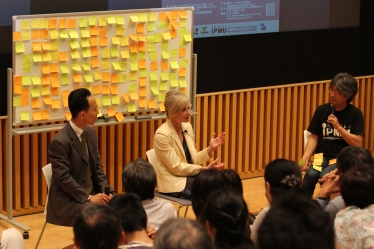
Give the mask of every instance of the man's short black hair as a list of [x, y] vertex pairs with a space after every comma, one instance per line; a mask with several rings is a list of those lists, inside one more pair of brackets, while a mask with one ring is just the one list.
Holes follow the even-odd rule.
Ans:
[[364, 164], [374, 164], [374, 160], [373, 157], [369, 151], [364, 148], [360, 146], [347, 146], [340, 151], [337, 156], [337, 161], [336, 165], [339, 171], [343, 174], [354, 166]]
[[132, 233], [136, 231], [140, 231], [144, 229], [145, 230], [147, 226], [147, 216], [140, 199], [136, 194], [131, 193], [129, 194], [120, 194], [115, 196], [110, 200], [109, 204], [117, 213], [121, 219], [121, 223], [123, 230], [127, 233]]
[[258, 238], [259, 248], [264, 249], [282, 248], [295, 249], [334, 249], [334, 232], [332, 223], [327, 213], [322, 210], [318, 203], [308, 197], [301, 194], [296, 194], [294, 195], [279, 199], [273, 202], [269, 211], [259, 228], [258, 233]]
[[156, 185], [157, 180], [156, 179], [156, 174], [151, 164], [142, 158], [138, 158], [135, 161], [127, 163], [122, 173], [122, 181], [124, 189], [126, 193], [134, 193], [138, 195], [141, 200], [152, 199], [154, 198], [154, 193]]
[[75, 90], [74, 90], [69, 94], [68, 99], [68, 104], [70, 112], [71, 112], [72, 118], [76, 118], [81, 111], [87, 111], [89, 108], [89, 103], [87, 99], [88, 96], [91, 96], [91, 92], [88, 89], [84, 88], [80, 88]]
[[109, 249], [117, 249], [119, 241], [121, 236], [122, 230], [119, 217], [113, 209], [107, 205], [101, 204], [92, 204], [84, 208], [82, 212], [76, 219], [74, 223], [73, 229], [76, 243], [83, 249], [100, 249], [104, 248]]

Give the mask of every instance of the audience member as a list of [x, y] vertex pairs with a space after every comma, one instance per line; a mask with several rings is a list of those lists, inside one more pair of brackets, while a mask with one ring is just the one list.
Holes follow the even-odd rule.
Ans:
[[22, 235], [17, 229], [13, 228], [9, 228], [0, 232], [0, 249], [23, 249], [25, 248], [23, 239]]
[[121, 248], [125, 249], [129, 247], [133, 248], [143, 249], [152, 248], [153, 241], [148, 237], [146, 229], [147, 229], [147, 216], [140, 199], [136, 194], [131, 193], [115, 195], [109, 203], [109, 206], [113, 208], [117, 213], [120, 216], [122, 228], [124, 232], [124, 244]]
[[294, 194], [283, 198], [278, 198], [274, 199], [270, 210], [262, 222], [258, 232], [258, 244], [260, 249], [273, 249], [277, 248], [298, 249], [334, 249], [334, 231], [330, 220], [328, 216], [320, 207], [316, 202], [307, 196], [298, 194]]
[[248, 225], [248, 209], [242, 195], [236, 191], [230, 188], [224, 190], [216, 190], [211, 193], [207, 199], [202, 212], [199, 218], [200, 222], [205, 225], [208, 232], [214, 244], [217, 249], [251, 248], [255, 247], [250, 239], [250, 231]]
[[346, 208], [338, 213], [335, 220], [335, 226], [336, 240], [340, 249], [365, 248], [374, 248], [374, 166], [371, 164], [364, 164], [362, 165], [356, 166], [344, 173], [340, 181], [340, 189]]
[[[335, 159], [338, 153], [346, 146], [361, 146], [364, 134], [364, 118], [360, 109], [350, 104], [354, 98], [358, 91], [358, 84], [354, 77], [346, 73], [339, 73], [330, 81], [329, 88], [330, 98], [328, 103], [318, 106], [307, 130], [312, 134], [307, 142], [302, 159], [306, 160], [302, 170], [306, 170], [306, 174], [304, 178], [302, 188], [309, 197], [313, 195], [316, 184], [320, 178], [334, 169], [336, 165], [332, 162], [330, 166], [329, 160]], [[320, 169], [309, 164], [309, 159], [313, 153], [323, 153], [323, 162]]]
[[[302, 194], [301, 187], [302, 178], [301, 173], [300, 167], [296, 163], [289, 160], [283, 159], [276, 159], [268, 164], [265, 168], [264, 176], [265, 184], [265, 195], [271, 207], [273, 201], [277, 199], [283, 199], [290, 195], [295, 194]], [[270, 207], [264, 207], [257, 216], [251, 228], [251, 238], [255, 245], [257, 245], [257, 239], [258, 229], [264, 219], [269, 211]]]
[[241, 194], [243, 195], [243, 188], [242, 181], [240, 177], [237, 172], [231, 169], [223, 169], [221, 171], [226, 181], [227, 185], [232, 187], [233, 189], [237, 191]]
[[213, 244], [205, 228], [200, 224], [196, 221], [186, 219], [172, 218], [162, 224], [160, 228], [154, 241], [154, 249], [214, 249]]
[[127, 193], [133, 193], [137, 194], [140, 198], [148, 218], [148, 225], [158, 230], [158, 229], [162, 223], [170, 218], [176, 217], [176, 213], [173, 205], [168, 201], [164, 199], [154, 199], [154, 193], [156, 185], [156, 174], [151, 164], [142, 158], [139, 158], [134, 161], [127, 163], [122, 173], [122, 181], [124, 189]]
[[338, 154], [336, 163], [337, 169], [326, 175], [320, 180], [323, 184], [322, 183], [320, 191], [316, 199], [320, 205], [329, 215], [333, 224], [337, 213], [343, 209], [344, 203], [342, 196], [340, 195], [329, 201], [331, 194], [336, 194], [340, 192], [339, 183], [339, 178], [348, 170], [352, 168], [357, 165], [368, 164], [374, 165], [374, 159], [369, 151], [360, 146], [347, 146]]
[[224, 190], [227, 188], [226, 181], [224, 177], [221, 172], [213, 169], [209, 169], [201, 172], [197, 176], [192, 187], [192, 207], [196, 217], [198, 218], [202, 211], [207, 198], [211, 192], [218, 189], [220, 190]]
[[121, 225], [120, 218], [112, 208], [107, 205], [101, 204], [92, 204], [84, 208], [80, 214], [79, 214], [74, 222], [73, 230], [74, 234], [74, 243], [76, 249], [117, 249], [119, 245], [123, 244], [124, 233], [123, 233]]
[[199, 152], [196, 151], [194, 133], [189, 120], [191, 113], [189, 100], [185, 94], [175, 90], [169, 90], [166, 94], [164, 103], [167, 119], [157, 130], [154, 137], [154, 149], [156, 157], [154, 165], [158, 180], [158, 188], [159, 192], [174, 197], [191, 200], [191, 190], [195, 176], [204, 169], [213, 169], [222, 170], [224, 163], [219, 163], [217, 158], [206, 167], [202, 167], [201, 164], [210, 160], [214, 151], [224, 143], [225, 137], [225, 132], [218, 136], [213, 132], [208, 147]]

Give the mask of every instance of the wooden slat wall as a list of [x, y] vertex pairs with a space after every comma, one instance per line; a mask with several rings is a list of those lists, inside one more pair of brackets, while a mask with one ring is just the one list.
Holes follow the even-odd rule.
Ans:
[[[209, 142], [211, 134], [215, 132], [219, 134], [224, 131], [227, 133], [225, 144], [215, 152], [214, 157], [226, 163], [225, 167], [233, 169], [239, 173], [242, 178], [262, 176], [264, 166], [273, 159], [280, 158], [285, 158], [297, 161], [301, 158], [303, 151], [303, 130], [307, 128], [314, 111], [318, 105], [328, 102], [328, 81], [316, 82], [224, 92], [197, 95], [196, 109], [198, 113], [195, 133], [197, 149], [205, 148]], [[43, 211], [47, 194], [46, 185], [41, 168], [48, 163], [47, 152], [48, 147], [56, 132], [15, 136], [13, 140], [13, 216], [29, 214]], [[117, 192], [122, 192], [121, 174], [124, 164], [139, 157], [146, 158], [146, 151], [153, 147], [153, 137], [154, 133], [164, 120], [96, 127], [100, 151], [105, 171], [111, 184]], [[363, 111], [365, 119], [365, 130], [364, 147], [372, 151], [374, 150], [373, 132], [371, 128], [374, 124], [374, 76], [357, 77], [360, 91], [352, 103]], [[0, 117], [0, 148], [2, 152], [0, 160], [0, 184], [1, 188], [0, 205], [0, 212], [6, 215], [7, 205], [7, 117]]]

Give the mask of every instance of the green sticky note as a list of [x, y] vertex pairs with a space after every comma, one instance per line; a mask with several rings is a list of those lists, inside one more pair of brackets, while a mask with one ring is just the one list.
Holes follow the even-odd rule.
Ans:
[[76, 49], [80, 47], [80, 46], [77, 40], [72, 40], [74, 41], [70, 41], [71, 50], [72, 49]]
[[83, 62], [82, 65], [84, 71], [88, 71], [92, 68], [90, 68], [90, 63], [88, 62]]
[[178, 81], [175, 79], [171, 79], [170, 82], [171, 87], [177, 87], [178, 85]]
[[192, 38], [190, 33], [186, 33], [183, 37], [184, 37], [185, 41], [188, 42], [192, 41]]
[[131, 71], [137, 71], [138, 69], [138, 62], [131, 62]]
[[21, 121], [29, 121], [29, 112], [25, 111], [23, 111], [20, 113], [21, 119]]
[[170, 57], [168, 52], [164, 51], [162, 51], [162, 58], [165, 59], [169, 59]]
[[34, 97], [39, 97], [40, 95], [39, 89], [37, 88], [32, 88], [30, 89], [31, 93], [31, 95], [34, 99]]
[[72, 69], [75, 71], [81, 71], [81, 68], [79, 63], [73, 63], [72, 65]]
[[157, 73], [155, 72], [150, 72], [150, 80], [153, 81], [157, 81], [158, 80]]
[[184, 37], [185, 34], [187, 34], [186, 28], [179, 28], [180, 37]]
[[161, 51], [165, 51], [168, 52], [169, 48], [169, 43], [167, 41], [163, 41], [165, 42], [162, 42], [161, 47]]
[[16, 43], [16, 53], [24, 53], [25, 52], [24, 43]]
[[148, 18], [146, 14], [145, 13], [141, 13], [139, 16], [140, 23], [141, 22], [147, 22], [148, 20]]
[[164, 82], [160, 82], [160, 90], [162, 91], [166, 91], [167, 89], [167, 83], [165, 80]]
[[90, 43], [88, 38], [82, 38], [81, 41], [81, 46], [84, 47], [90, 47]]
[[180, 64], [181, 69], [182, 68], [186, 68], [188, 64], [189, 60], [183, 58], [182, 60], [181, 58]]
[[178, 83], [179, 81], [179, 86], [183, 88], [187, 87], [186, 86], [186, 80], [184, 79], [179, 79]]
[[79, 18], [79, 27], [82, 28], [87, 27], [87, 18], [83, 17], [85, 18]]
[[116, 18], [113, 16], [108, 16], [107, 19], [108, 24], [116, 24]]
[[155, 52], [151, 52], [150, 54], [149, 52], [149, 57], [151, 61], [156, 61], [158, 57], [157, 58], [157, 53]]
[[[69, 38], [69, 36], [67, 30], [60, 30], [59, 34], [60, 36], [60, 38], [64, 38], [65, 39]], [[51, 36], [53, 35], [51, 34], [50, 34]]]
[[96, 20], [97, 20], [96, 16], [89, 16], [89, 26], [96, 26], [97, 22]]
[[118, 49], [116, 48], [111, 48], [110, 53], [111, 53], [111, 57], [118, 57]]
[[[69, 30], [69, 34], [70, 38], [75, 39], [79, 38], [78, 32], [75, 30]], [[60, 33], [61, 35], [61, 32]]]
[[130, 58], [130, 62], [137, 62], [138, 58], [137, 54], [135, 53], [131, 53], [130, 56], [129, 60]]
[[29, 76], [23, 76], [22, 79], [22, 85], [25, 86], [30, 86], [31, 84], [31, 80]]
[[69, 76], [67, 75], [62, 75], [60, 76], [61, 84], [62, 85], [68, 85], [69, 83]]
[[174, 58], [178, 57], [178, 49], [171, 49], [170, 52], [170, 57], [172, 58]]
[[158, 23], [158, 29], [161, 30], [165, 29], [166, 28], [166, 24], [164, 20], [159, 20]]
[[178, 69], [179, 67], [178, 62], [176, 61], [170, 61], [170, 65], [172, 69]]
[[105, 96], [102, 98], [103, 106], [110, 106], [111, 104], [111, 100], [109, 96]]
[[121, 62], [119, 63], [120, 67], [120, 71], [126, 71], [127, 69], [127, 63], [125, 62]]
[[42, 57], [41, 54], [37, 53], [33, 53], [32, 55], [33, 57], [33, 61], [36, 62], [41, 62], [42, 61]]
[[[27, 55], [22, 55], [22, 64], [23, 72], [31, 72], [31, 58], [29, 54], [25, 54]], [[40, 59], [41, 61], [41, 56]]]
[[160, 43], [162, 40], [162, 34], [155, 34], [155, 41], [156, 43]]
[[165, 93], [159, 93], [158, 98], [158, 102], [164, 102], [165, 100]]
[[126, 82], [126, 74], [119, 74], [119, 79], [120, 83], [122, 83]]
[[85, 81], [88, 83], [93, 82], [93, 79], [91, 74], [89, 72], [88, 74], [84, 74]]
[[167, 81], [169, 79], [169, 75], [168, 72], [161, 72], [161, 81]]
[[112, 96], [112, 104], [120, 104], [120, 99], [118, 95], [114, 95], [116, 96]]
[[31, 33], [29, 32], [21, 32], [21, 36], [23, 41], [27, 40], [31, 40]]
[[82, 49], [82, 54], [84, 58], [92, 57], [91, 56], [91, 52], [90, 48], [86, 48]]
[[62, 64], [60, 65], [61, 71], [61, 73], [64, 74], [68, 74], [69, 72], [69, 68], [67, 64]]
[[121, 68], [120, 64], [118, 63], [120, 62], [112, 62], [112, 65], [115, 70], [120, 70]]
[[41, 85], [41, 81], [40, 76], [32, 76], [32, 81], [33, 85]]
[[145, 59], [146, 57], [146, 53], [144, 52], [138, 52], [138, 59]]
[[148, 32], [155, 31], [155, 23], [153, 20], [152, 22], [148, 22]]
[[136, 92], [137, 90], [138, 85], [136, 84], [130, 84], [129, 87], [129, 92]]
[[148, 52], [154, 52], [155, 50], [155, 44], [148, 44]]
[[125, 24], [124, 17], [125, 16], [116, 16], [116, 21], [118, 25], [124, 25]]
[[139, 71], [139, 77], [142, 78], [146, 78], [147, 76], [147, 69], [142, 69], [140, 70]]
[[13, 97], [13, 107], [17, 107], [21, 106], [21, 99], [18, 95], [17, 97]]
[[147, 36], [147, 40], [148, 46], [150, 44], [154, 44], [155, 42], [155, 36], [153, 35], [149, 35]]
[[135, 103], [128, 103], [127, 105], [128, 109], [128, 112], [136, 112], [136, 110]]

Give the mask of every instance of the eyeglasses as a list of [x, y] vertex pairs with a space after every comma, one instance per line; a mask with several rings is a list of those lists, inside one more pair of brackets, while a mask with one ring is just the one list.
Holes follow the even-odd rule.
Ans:
[[334, 95], [341, 95], [342, 93], [338, 90], [333, 90], [333, 88], [329, 88], [329, 92], [330, 94], [334, 93]]

